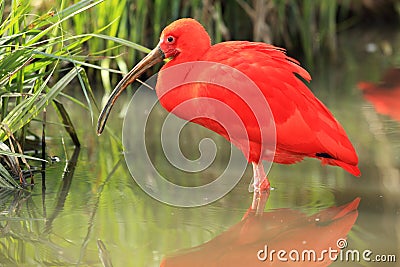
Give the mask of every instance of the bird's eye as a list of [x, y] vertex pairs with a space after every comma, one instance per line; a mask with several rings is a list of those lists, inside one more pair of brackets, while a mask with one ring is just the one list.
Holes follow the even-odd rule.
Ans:
[[167, 42], [171, 44], [174, 43], [175, 39], [173, 36], [168, 36], [167, 38]]

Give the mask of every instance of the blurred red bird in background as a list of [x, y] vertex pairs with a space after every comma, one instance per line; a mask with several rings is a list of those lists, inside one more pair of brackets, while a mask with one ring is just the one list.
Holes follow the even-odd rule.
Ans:
[[[270, 139], [266, 138], [258, 119], [253, 110], [261, 107], [251, 106], [246, 99], [254, 99], [253, 92], [244, 97], [235, 91], [212, 84], [184, 84], [167, 92], [163, 84], [169, 79], [193, 76], [194, 71], [189, 68], [163, 80], [162, 74], [158, 76], [156, 91], [162, 106], [179, 117], [192, 121], [218, 133], [238, 147], [253, 166], [254, 190], [255, 194], [261, 190], [269, 190], [270, 186], [262, 164], [262, 159], [284, 164], [297, 163], [306, 157], [317, 158], [324, 164], [338, 166], [356, 176], [360, 175], [357, 155], [343, 128], [322, 102], [315, 97], [302, 80], [311, 81], [309, 73], [300, 66], [299, 62], [285, 54], [285, 50], [265, 43], [242, 41], [230, 41], [211, 45], [210, 37], [200, 23], [190, 18], [184, 18], [171, 23], [162, 31], [158, 45], [123, 78], [113, 91], [98, 120], [97, 133], [101, 135], [114, 102], [123, 90], [140, 76], [145, 70], [166, 59], [171, 59], [160, 69], [162, 71], [187, 62], [212, 62], [231, 67], [247, 76], [259, 89], [261, 97], [265, 97], [265, 104], [272, 113], [276, 131], [275, 150], [273, 155], [265, 148]], [[231, 108], [240, 119], [245, 129], [246, 136], [236, 131], [237, 123], [225, 125], [215, 120], [226, 116], [211, 101], [200, 104], [194, 104], [184, 109], [176, 109], [183, 101], [204, 98], [221, 102]], [[220, 78], [228, 80], [236, 77], [222, 69], [218, 69], [217, 72], [208, 71], [204, 72], [214, 76], [209, 80]]]
[[387, 70], [383, 75], [380, 82], [376, 83], [368, 82], [363, 81], [358, 83], [358, 88], [363, 92], [364, 98], [370, 102], [378, 113], [389, 116], [393, 119], [400, 122], [400, 68], [393, 68]]

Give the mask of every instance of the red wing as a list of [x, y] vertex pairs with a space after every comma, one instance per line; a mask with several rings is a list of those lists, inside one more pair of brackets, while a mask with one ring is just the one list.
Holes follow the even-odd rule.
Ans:
[[[296, 75], [307, 81], [311, 80], [310, 74], [299, 65], [297, 61], [287, 56], [282, 49], [262, 43], [244, 42], [225, 42], [213, 46], [200, 60], [211, 61], [228, 65], [237, 69], [244, 73], [257, 84], [268, 102], [274, 116], [277, 132], [277, 148], [282, 157], [291, 155], [299, 157], [306, 156], [323, 158], [326, 164], [338, 165], [342, 162], [341, 167], [346, 168], [345, 164], [357, 165], [358, 161], [355, 151], [344, 130], [331, 113], [312, 93], [304, 83]], [[281, 159], [276, 162], [288, 163]], [[354, 170], [346, 169], [353, 173], [358, 173]]]

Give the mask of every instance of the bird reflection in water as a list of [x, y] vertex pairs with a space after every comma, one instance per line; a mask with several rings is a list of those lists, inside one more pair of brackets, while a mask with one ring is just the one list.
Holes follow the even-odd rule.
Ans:
[[[200, 266], [233, 266], [329, 266], [339, 254], [338, 241], [346, 242], [346, 237], [358, 217], [358, 206], [361, 199], [357, 198], [351, 202], [338, 207], [330, 207], [310, 216], [300, 211], [284, 208], [270, 211], [259, 214], [251, 208], [246, 212], [241, 221], [223, 233], [208, 242], [196, 247], [180, 251], [173, 255], [166, 256], [161, 263], [161, 267]], [[281, 258], [287, 261], [279, 260], [277, 252], [281, 250], [286, 252]], [[316, 254], [309, 255], [310, 250]], [[262, 197], [268, 198], [268, 195]]]

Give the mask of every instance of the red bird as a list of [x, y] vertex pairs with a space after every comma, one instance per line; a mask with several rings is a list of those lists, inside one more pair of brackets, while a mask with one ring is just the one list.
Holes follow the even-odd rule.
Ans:
[[[195, 122], [220, 134], [239, 148], [253, 166], [254, 192], [269, 188], [269, 183], [263, 168], [262, 160], [272, 160], [277, 163], [288, 164], [299, 162], [305, 157], [317, 158], [325, 164], [339, 166], [355, 176], [360, 176], [357, 155], [343, 128], [321, 101], [317, 99], [298, 76], [307, 81], [311, 80], [310, 74], [300, 66], [298, 61], [287, 56], [282, 48], [259, 42], [237, 41], [224, 42], [212, 45], [208, 34], [200, 23], [190, 18], [184, 18], [171, 23], [162, 31], [158, 45], [123, 78], [113, 91], [98, 120], [97, 133], [101, 134], [113, 104], [121, 92], [147, 69], [164, 59], [171, 59], [160, 70], [165, 71], [182, 63], [193, 62], [213, 62], [234, 68], [252, 80], [266, 100], [264, 103], [272, 113], [276, 129], [275, 152], [272, 158], [264, 148], [270, 140], [261, 129], [263, 125], [258, 125], [259, 119], [251, 112], [254, 108], [238, 93], [214, 84], [201, 83], [197, 84], [186, 83], [170, 91], [166, 90], [164, 75], [158, 75], [156, 91], [162, 106], [179, 117]], [[215, 119], [225, 116], [212, 100], [228, 105], [237, 115], [246, 130], [245, 136], [240, 132], [238, 123], [228, 118], [228, 129]], [[220, 69], [219, 72], [204, 71], [216, 77], [209, 77], [210, 81], [221, 78], [227, 80], [234, 79], [233, 74]], [[207, 98], [211, 101], [200, 104], [193, 103], [184, 109], [176, 109], [180, 104], [192, 99]], [[189, 67], [181, 69], [171, 77], [183, 78], [193, 76], [194, 71]], [[247, 96], [252, 102], [256, 96], [254, 92]]]
[[376, 111], [381, 114], [388, 115], [394, 119], [400, 122], [400, 68], [394, 68], [386, 71], [383, 76], [380, 82], [375, 84], [370, 82], [359, 82], [357, 85], [360, 90], [362, 90], [365, 99], [372, 103]]

